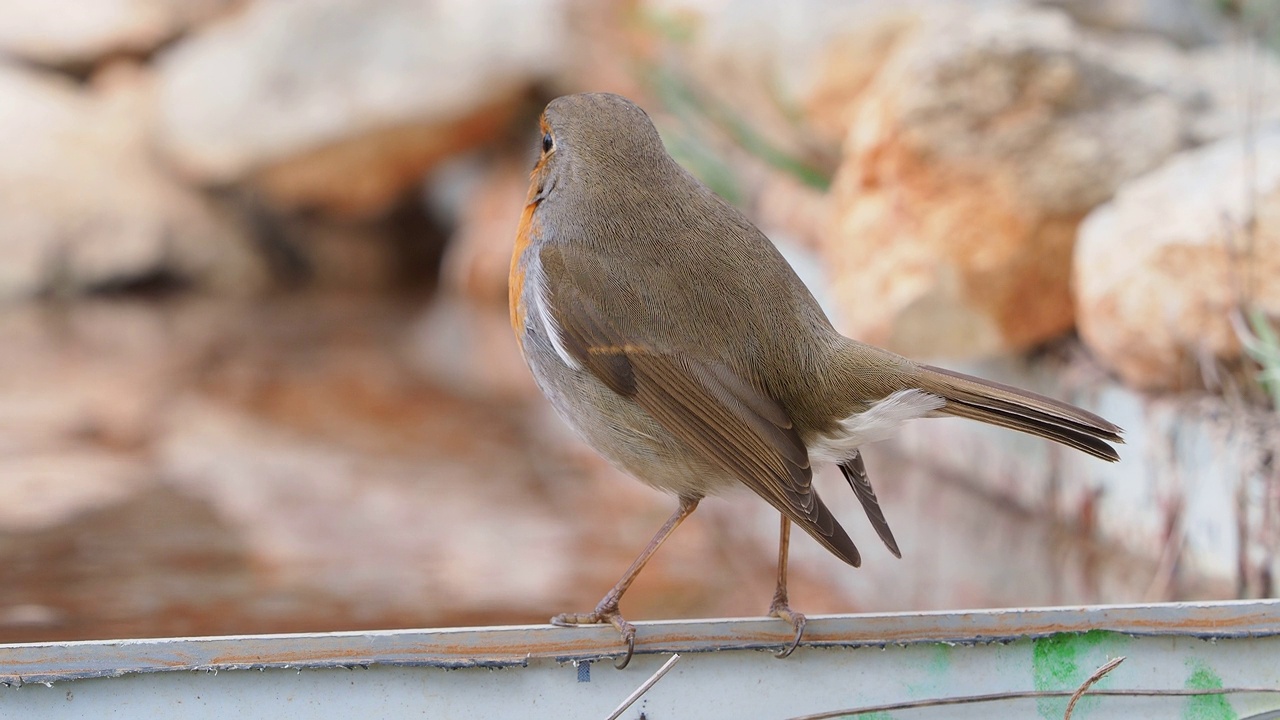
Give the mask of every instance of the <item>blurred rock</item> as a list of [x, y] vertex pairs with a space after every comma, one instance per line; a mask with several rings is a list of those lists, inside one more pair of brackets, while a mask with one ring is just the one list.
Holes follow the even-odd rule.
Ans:
[[835, 295], [851, 335], [914, 356], [973, 356], [1026, 349], [1073, 327], [1069, 264], [1077, 225], [1088, 209], [1109, 198], [1120, 183], [1157, 165], [1181, 145], [1184, 121], [1179, 103], [1098, 57], [1063, 13], [1013, 7], [932, 19], [903, 41], [859, 101], [846, 143], [845, 157], [833, 188], [834, 220], [826, 245]]
[[[570, 532], [558, 530], [553, 506], [536, 507], [531, 490], [489, 480], [503, 470], [528, 475], [527, 460], [476, 455], [462, 448], [425, 447], [416, 457], [379, 457], [352, 447], [347, 437], [318, 442], [215, 404], [187, 403], [176, 409], [159, 453], [167, 474], [186, 493], [212, 503], [220, 515], [244, 530], [264, 566], [279, 568], [278, 582], [315, 584], [377, 612], [383, 606], [420, 607], [422, 612], [441, 614], [459, 604], [476, 608], [504, 608], [525, 603], [544, 605], [567, 580]], [[366, 562], [370, 547], [377, 548], [378, 557], [404, 569], [395, 588], [386, 587], [382, 572]], [[526, 552], [507, 552], [516, 537]]]
[[1245, 43], [1233, 43], [1197, 49], [1189, 54], [1183, 69], [1179, 69], [1199, 93], [1190, 104], [1193, 111], [1191, 131], [1193, 141], [1203, 143], [1242, 133], [1246, 128], [1280, 120], [1280, 58], [1273, 48]]
[[[1280, 125], [1262, 130], [1248, 153], [1240, 136], [1180, 154], [1160, 168], [1123, 186], [1113, 201], [1095, 210], [1082, 225], [1073, 269], [1080, 335], [1095, 354], [1136, 388], [1171, 389], [1197, 384], [1204, 361], [1237, 359], [1242, 348], [1228, 317], [1242, 299], [1273, 316], [1280, 316]], [[1252, 248], [1243, 228], [1256, 222]]]
[[408, 363], [460, 396], [505, 402], [533, 400], [540, 403], [541, 398], [515, 341], [505, 305], [479, 305], [456, 297], [440, 296], [428, 307], [407, 333]]
[[755, 222], [776, 245], [782, 243], [784, 237], [808, 251], [813, 251], [820, 247], [823, 239], [829, 230], [831, 219], [831, 199], [830, 195], [802, 182], [792, 175], [781, 173], [774, 173], [766, 176], [762, 183], [752, 211]]
[[650, 51], [639, 50], [649, 67], [651, 99], [646, 104], [678, 161], [747, 213], [771, 235], [779, 232], [813, 248], [829, 225], [827, 189], [848, 123], [849, 107], [883, 65], [895, 42], [917, 22], [923, 9], [953, 6], [957, 0], [914, 0], [898, 3], [880, 3], [863, 0], [729, 0], [647, 0], [643, 4]]
[[514, 239], [527, 194], [531, 164], [528, 157], [506, 157], [496, 160], [475, 156], [450, 163], [431, 176], [428, 185], [429, 204], [435, 214], [456, 226], [446, 248], [441, 270], [441, 295], [418, 317], [409, 334], [410, 361], [445, 386], [467, 397], [502, 401], [541, 399], [512, 335], [508, 314], [508, 276]]
[[427, 0], [322, 0], [314, 2], [263, 2], [176, 45], [160, 59], [159, 129], [162, 148], [183, 171], [206, 185], [255, 180], [269, 200], [284, 208], [314, 207], [345, 215], [371, 215], [386, 209], [420, 181], [422, 175], [443, 158], [493, 138], [505, 127], [529, 86], [559, 69], [564, 57], [564, 0], [440, 3]]
[[0, 474], [4, 479], [0, 489], [0, 529], [7, 532], [36, 530], [65, 523], [81, 513], [118, 503], [151, 484], [151, 468], [143, 459], [126, 457], [116, 453], [96, 448], [64, 447], [55, 452], [45, 454], [29, 453], [14, 457], [0, 457]]
[[1187, 51], [1157, 37], [1090, 33], [1081, 38], [1087, 49], [1086, 54], [1104, 58], [1110, 67], [1128, 76], [1132, 76], [1177, 100], [1187, 118], [1186, 139], [1194, 146], [1243, 132], [1247, 123], [1255, 125], [1280, 119], [1280, 59], [1274, 50], [1249, 40], [1203, 46]]
[[296, 236], [297, 248], [305, 259], [305, 279], [308, 285], [320, 289], [356, 291], [375, 291], [393, 287], [396, 280], [395, 254], [386, 229], [375, 224], [339, 222], [319, 222], [305, 219], [294, 223], [291, 234]]
[[262, 270], [237, 224], [199, 195], [178, 184], [153, 161], [147, 146], [148, 77], [133, 67], [117, 66], [89, 93], [60, 78], [0, 64], [0, 257], [0, 298], [117, 287], [158, 277], [241, 290], [258, 286]]
[[515, 106], [511, 98], [504, 98], [446, 123], [427, 122], [362, 133], [266, 166], [254, 174], [253, 182], [275, 206], [290, 210], [320, 209], [334, 215], [362, 217], [378, 214], [393, 205], [420, 182], [423, 174], [440, 161], [458, 152], [464, 152], [496, 137], [510, 120]]
[[648, 63], [656, 47], [654, 34], [659, 31], [659, 23], [648, 22], [654, 19], [645, 12], [644, 0], [565, 0], [568, 11], [567, 32], [562, 48], [566, 55], [561, 71], [547, 79], [546, 88], [551, 96], [584, 91], [614, 92], [640, 102], [648, 98], [652, 77]]
[[[856, 103], [898, 48], [920, 24], [1013, 4], [1014, 0], [906, 0], [890, 3], [862, 0], [648, 0], [643, 4], [653, 27], [650, 43], [664, 48], [652, 61], [659, 69], [653, 92], [684, 123], [693, 125], [694, 142], [725, 158], [745, 195], [759, 198], [774, 218], [781, 207], [770, 195], [775, 185], [757, 170], [774, 175], [790, 174], [808, 190], [820, 195], [835, 169]], [[813, 233], [803, 225], [786, 227], [791, 234], [805, 239]], [[798, 208], [792, 218], [799, 219], [806, 208]]]
[[228, 9], [236, 0], [95, 0], [88, 2], [73, 0], [0, 0], [0, 52], [45, 65], [62, 66], [92, 63], [106, 56], [126, 53], [135, 54], [148, 52], [194, 25]]
[[[846, 112], [853, 99], [872, 81], [898, 41], [929, 13], [947, 12], [959, 4], [956, 0], [910, 0], [906, 2], [885, 3], [872, 0], [802, 0], [794, 3], [777, 0], [733, 0], [729, 2], [701, 2], [697, 0], [653, 0], [650, 5], [674, 18], [692, 16], [693, 35], [688, 72], [699, 79], [709, 93], [728, 94], [727, 100], [758, 123], [768, 123], [777, 131], [795, 122], [797, 113], [829, 143], [839, 143], [847, 126]], [[769, 133], [776, 141], [778, 132]]]
[[310, 290], [373, 293], [435, 288], [443, 245], [441, 234], [424, 214], [420, 206], [407, 202], [381, 217], [364, 219], [339, 219], [302, 214], [298, 215], [279, 214], [257, 205], [253, 206], [258, 229], [272, 259], [276, 275], [283, 285], [296, 289], [304, 286]]
[[[746, 203], [762, 227], [826, 248], [841, 312], [853, 333], [912, 354], [970, 356], [1025, 349], [1071, 328], [1074, 316], [1068, 281], [1072, 243], [1079, 219], [1126, 179], [1151, 168], [1181, 147], [1240, 132], [1243, 122], [1280, 117], [1280, 65], [1270, 51], [1236, 43], [1183, 50], [1166, 39], [1172, 28], [1140, 27], [1140, 17], [1130, 17], [1131, 33], [1100, 31], [1099, 16], [1083, 29], [1055, 8], [1030, 9], [998, 0], [979, 3], [920, 0], [905, 3], [653, 0], [645, 5], [663, 19], [677, 56], [690, 59], [675, 75], [752, 127], [766, 142], [794, 159], [814, 158], [818, 168], [837, 141], [847, 143], [835, 190], [826, 198], [775, 162], [763, 175], [745, 158], [723, 153], [751, 200]], [[1073, 14], [1104, 11], [1085, 2], [1069, 4]], [[700, 140], [709, 147], [718, 139], [714, 129]], [[1182, 9], [1148, 8], [1155, 15]]]
[[1226, 38], [1228, 29], [1225, 17], [1214, 9], [1214, 3], [1197, 0], [1037, 0], [1040, 4], [1060, 8], [1082, 25], [1107, 31], [1151, 34], [1160, 36], [1185, 46], [1207, 43]]
[[168, 327], [162, 315], [142, 304], [87, 303], [69, 314], [28, 304], [15, 304], [0, 314], [0, 335], [7, 349], [0, 356], [0, 457], [31, 452], [58, 454], [68, 446], [105, 446], [128, 454], [145, 444], [175, 371], [203, 346], [197, 334], [208, 329], [198, 316], [191, 317], [196, 336]]
[[181, 384], [185, 372], [208, 347], [208, 336], [218, 332], [218, 323], [192, 306], [179, 323], [171, 323], [165, 312], [144, 303], [94, 301], [68, 309], [28, 303], [11, 305], [0, 316], [0, 340], [6, 350], [0, 356], [0, 532], [28, 532], [70, 523], [84, 514], [121, 503], [156, 486], [158, 479], [147, 448], [176, 386]]
[[482, 175], [466, 195], [458, 201], [458, 227], [450, 239], [443, 262], [442, 279], [445, 288], [459, 295], [486, 305], [506, 307], [508, 275], [513, 244], [528, 191], [530, 166], [514, 160], [504, 160], [481, 171]]

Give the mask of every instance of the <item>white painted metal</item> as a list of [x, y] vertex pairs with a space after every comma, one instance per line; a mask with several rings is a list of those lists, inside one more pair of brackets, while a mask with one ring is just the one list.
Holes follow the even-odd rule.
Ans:
[[[618, 648], [611, 628], [518, 627], [35, 644], [0, 646], [1, 718], [52, 720], [66, 718], [603, 718], [677, 651], [682, 660], [621, 717], [626, 718], [787, 718], [910, 701], [1015, 691], [1073, 690], [1108, 659], [1124, 655], [1125, 661], [1093, 687], [1107, 691], [1127, 689], [1193, 691], [1236, 686], [1280, 691], [1280, 601], [822, 617], [811, 619], [807, 641], [790, 659], [776, 660], [770, 652], [789, 640], [785, 624], [765, 619], [639, 623], [638, 654], [626, 671], [614, 670], [607, 656]], [[1193, 717], [1209, 720], [1247, 717], [1280, 709], [1280, 694], [1258, 692], [1194, 697], [1083, 697], [1073, 718]], [[874, 718], [1062, 718], [1068, 699], [1062, 695], [874, 714]]]

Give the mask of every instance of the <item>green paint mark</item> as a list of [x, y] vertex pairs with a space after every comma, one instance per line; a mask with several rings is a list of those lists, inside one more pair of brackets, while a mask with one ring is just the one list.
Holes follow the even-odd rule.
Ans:
[[940, 643], [933, 646], [932, 651], [932, 656], [928, 665], [928, 672], [933, 676], [943, 675], [951, 669], [952, 661], [952, 654], [953, 648], [949, 645]]
[[[1101, 630], [1094, 630], [1082, 634], [1062, 633], [1035, 640], [1033, 646], [1033, 681], [1036, 690], [1074, 690], [1111, 656], [1119, 652], [1100, 652], [1118, 650], [1127, 641], [1124, 636]], [[1063, 717], [1069, 700], [1065, 698], [1037, 698], [1037, 713], [1043, 718], [1057, 720]], [[1084, 697], [1077, 703], [1073, 717], [1084, 718], [1092, 711], [1100, 698]], [[1105, 686], [1106, 678], [1094, 687]]]
[[[1181, 716], [1185, 720], [1237, 720], [1238, 716], [1223, 694], [1188, 697]], [[1184, 684], [1187, 689], [1205, 690], [1223, 688], [1222, 678], [1203, 662], [1194, 658], [1189, 658], [1186, 662], [1191, 672]]]
[[916, 663], [924, 672], [919, 681], [906, 683], [904, 688], [911, 697], [929, 697], [938, 695], [948, 688], [948, 676], [952, 669], [953, 646], [940, 642], [924, 647], [915, 648], [912, 650], [919, 653], [919, 658]]

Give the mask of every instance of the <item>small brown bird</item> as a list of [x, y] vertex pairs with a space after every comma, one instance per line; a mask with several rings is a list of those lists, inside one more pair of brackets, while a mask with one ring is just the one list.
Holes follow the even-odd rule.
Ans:
[[769, 612], [794, 626], [794, 640], [779, 656], [790, 655], [802, 637], [806, 619], [789, 607], [786, 580], [790, 523], [794, 522], [837, 557], [857, 568], [860, 552], [818, 496], [811, 481], [815, 461], [837, 463], [882, 541], [899, 558], [899, 549], [867, 477], [859, 447], [887, 437], [907, 420], [928, 417], [964, 417], [1037, 435], [1115, 462], [1121, 429], [1098, 416], [1050, 398], [913, 361], [839, 335], [802, 281], [770, 242], [747, 218], [674, 162], [647, 115], [631, 101], [613, 94], [581, 94], [554, 99], [541, 116], [541, 151], [518, 230], [510, 271], [510, 316], [517, 340], [538, 384], [560, 415], [594, 448], [622, 470], [678, 498], [680, 506], [591, 613], [558, 615], [551, 622], [564, 625], [612, 623], [627, 645], [622, 668], [633, 654], [635, 629], [619, 612], [619, 600], [657, 548], [705, 497], [743, 483], [782, 513], [777, 586]]

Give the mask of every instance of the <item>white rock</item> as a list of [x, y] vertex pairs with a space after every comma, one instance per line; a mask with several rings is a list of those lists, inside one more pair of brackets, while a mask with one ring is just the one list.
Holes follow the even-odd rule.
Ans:
[[[1133, 387], [1164, 390], [1198, 384], [1202, 362], [1235, 359], [1241, 354], [1240, 342], [1229, 317], [1241, 300], [1273, 316], [1280, 316], [1280, 124], [1262, 129], [1248, 153], [1242, 137], [1227, 138], [1208, 146], [1182, 153], [1158, 169], [1125, 185], [1112, 201], [1094, 211], [1082, 225], [1073, 269], [1079, 330], [1089, 347]], [[1243, 228], [1254, 222], [1252, 246]]]
[[[296, 173], [273, 172], [267, 189], [285, 205], [337, 205], [353, 212], [378, 210], [394, 195], [418, 183], [424, 171], [445, 156], [499, 133], [524, 88], [559, 68], [564, 52], [565, 13], [562, 0], [458, 2], [418, 0], [284, 0], [254, 4], [244, 13], [181, 42], [160, 57], [160, 135], [161, 147], [180, 168], [204, 183], [229, 183], [296, 160]], [[365, 195], [344, 201], [343, 193]]]
[[178, 184], [153, 161], [146, 143], [146, 77], [123, 70], [105, 91], [85, 91], [62, 79], [0, 64], [0, 257], [0, 298], [26, 296], [50, 290], [69, 291], [119, 284], [158, 274], [249, 287], [260, 280], [254, 257], [235, 225], [222, 218], [205, 199]]
[[39, 63], [54, 65], [91, 62], [113, 53], [139, 53], [149, 51], [193, 25], [230, 6], [231, 0], [53, 0], [0, 0], [0, 51]]

